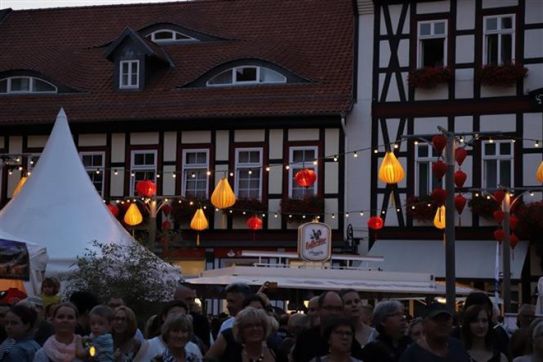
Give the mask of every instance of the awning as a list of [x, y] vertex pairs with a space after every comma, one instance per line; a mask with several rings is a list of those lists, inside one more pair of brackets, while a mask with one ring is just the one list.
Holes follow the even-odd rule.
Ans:
[[[384, 262], [368, 262], [369, 267], [378, 268], [384, 271], [391, 272], [429, 273], [438, 278], [445, 278], [445, 253], [443, 240], [378, 240], [367, 254], [371, 256], [384, 256]], [[455, 243], [456, 279], [484, 279], [491, 280], [495, 279], [496, 255], [496, 241], [486, 240], [457, 240]], [[528, 241], [520, 241], [511, 254], [511, 279], [521, 280], [522, 268], [527, 255]], [[502, 271], [502, 253], [500, 244], [499, 259], [499, 270]]]

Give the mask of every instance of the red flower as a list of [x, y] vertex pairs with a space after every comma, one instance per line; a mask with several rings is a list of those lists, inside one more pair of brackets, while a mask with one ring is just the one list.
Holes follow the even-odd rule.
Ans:
[[450, 69], [446, 67], [426, 67], [419, 69], [414, 70], [409, 72], [408, 82], [412, 86], [416, 88], [424, 88], [428, 89], [435, 88], [438, 84], [443, 83], [448, 83], [452, 77]]
[[504, 87], [512, 85], [526, 76], [528, 69], [521, 64], [516, 63], [514, 64], [492, 65], [485, 65], [480, 71], [479, 75], [481, 83], [490, 86], [500, 86]]

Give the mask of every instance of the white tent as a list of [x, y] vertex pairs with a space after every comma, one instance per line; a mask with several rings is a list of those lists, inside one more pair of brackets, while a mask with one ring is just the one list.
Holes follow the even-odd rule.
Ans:
[[[0, 228], [20, 239], [27, 240], [46, 246], [49, 257], [47, 268], [47, 274], [56, 274], [68, 271], [74, 265], [77, 256], [83, 255], [85, 249], [92, 249], [92, 242], [96, 240], [102, 243], [112, 243], [138, 247], [139, 245], [109, 211], [88, 176], [81, 161], [72, 137], [65, 112], [61, 108], [47, 143], [31, 175], [19, 194], [8, 203], [0, 212]], [[172, 273], [180, 276], [177, 270], [171, 265]], [[158, 257], [157, 262], [164, 263]]]

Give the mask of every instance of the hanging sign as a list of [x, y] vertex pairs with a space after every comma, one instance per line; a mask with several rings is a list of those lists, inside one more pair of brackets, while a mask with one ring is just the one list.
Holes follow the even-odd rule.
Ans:
[[534, 107], [537, 109], [543, 109], [543, 88], [539, 88], [529, 92], [530, 98]]
[[315, 222], [311, 222], [300, 225], [298, 229], [298, 254], [302, 260], [316, 262], [321, 262], [329, 260], [331, 256], [331, 246], [332, 242], [331, 237], [332, 234], [329, 226], [323, 223]]
[[2, 239], [0, 239], [0, 279], [12, 279], [29, 280], [29, 257], [27, 248], [25, 243]]

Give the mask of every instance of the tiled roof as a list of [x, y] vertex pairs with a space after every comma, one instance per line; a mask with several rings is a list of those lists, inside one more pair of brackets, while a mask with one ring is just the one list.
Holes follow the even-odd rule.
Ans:
[[[71, 121], [79, 122], [147, 120], [185, 120], [205, 118], [315, 115], [330, 115], [348, 112], [352, 103], [354, 47], [354, 13], [352, 0], [198, 0], [185, 2], [10, 11], [0, 22], [0, 73], [12, 70], [33, 70], [56, 84], [80, 91], [76, 93], [49, 95], [0, 95], [0, 124], [51, 123], [60, 107], [64, 107]], [[215, 40], [180, 44], [160, 45], [175, 66], [154, 74], [142, 92], [123, 92], [114, 89], [113, 78], [114, 64], [105, 58], [105, 51], [128, 27], [137, 31], [157, 23], [170, 23], [224, 40]], [[182, 88], [225, 62], [247, 58], [265, 60], [288, 70], [309, 82], [272, 85], [215, 88]]]

